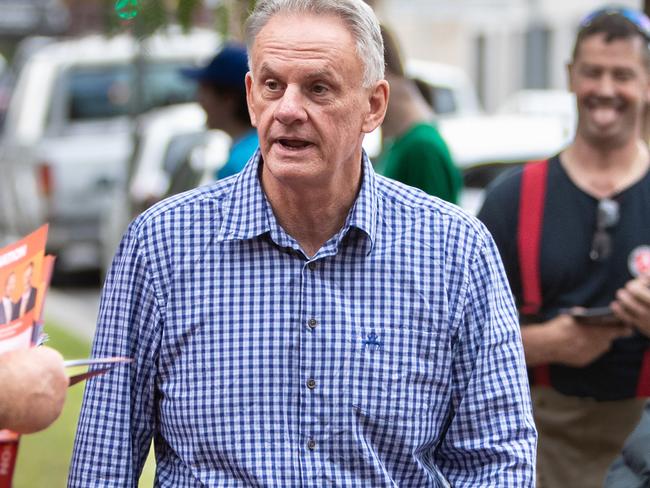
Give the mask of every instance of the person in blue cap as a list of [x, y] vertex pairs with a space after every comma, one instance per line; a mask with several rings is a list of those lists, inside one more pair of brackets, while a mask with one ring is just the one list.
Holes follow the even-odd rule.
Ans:
[[198, 82], [197, 101], [206, 113], [208, 129], [220, 129], [225, 132], [233, 139], [227, 162], [215, 174], [215, 179], [221, 179], [238, 173], [257, 149], [258, 143], [257, 133], [251, 125], [247, 105], [244, 79], [248, 69], [247, 55], [245, 46], [231, 41], [221, 49], [208, 65], [200, 68], [182, 70], [183, 75]]

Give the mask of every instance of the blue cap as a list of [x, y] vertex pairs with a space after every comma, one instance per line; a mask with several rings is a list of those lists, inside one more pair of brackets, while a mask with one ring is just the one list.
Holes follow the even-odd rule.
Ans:
[[220, 86], [244, 87], [244, 82], [245, 76], [248, 71], [248, 65], [247, 54], [245, 46], [239, 43], [229, 42], [221, 49], [208, 65], [201, 68], [189, 68], [180, 70], [182, 75], [191, 79]]

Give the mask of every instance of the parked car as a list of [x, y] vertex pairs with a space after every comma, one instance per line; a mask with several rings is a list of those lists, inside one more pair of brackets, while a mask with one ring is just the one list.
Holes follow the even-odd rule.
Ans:
[[[518, 109], [504, 109], [494, 114], [486, 114], [482, 109], [470, 78], [460, 68], [419, 60], [409, 60], [406, 67], [407, 74], [417, 80], [427, 99], [434, 110], [438, 127], [449, 148], [455, 163], [463, 171], [464, 187], [460, 197], [460, 205], [471, 213], [476, 213], [482, 203], [484, 188], [496, 177], [504, 171], [527, 161], [549, 157], [569, 144], [573, 136], [573, 130], [568, 113], [574, 105], [570, 95], [566, 93], [544, 93], [522, 92]], [[530, 95], [539, 97], [546, 96], [546, 111], [539, 109], [535, 110]]]
[[37, 34], [57, 35], [65, 32], [69, 24], [69, 12], [63, 0], [0, 0], [0, 8], [2, 12], [0, 16], [0, 36], [4, 38], [19, 37]]
[[507, 115], [519, 115], [535, 117], [554, 117], [559, 118], [562, 124], [568, 138], [572, 138], [575, 133], [577, 118], [577, 113], [575, 95], [567, 90], [551, 89], [525, 89], [516, 92], [510, 96], [501, 104], [497, 110], [498, 114]]
[[218, 36], [210, 31], [196, 30], [187, 34], [171, 29], [139, 42], [126, 34], [110, 38], [98, 35], [47, 44], [28, 58], [20, 72], [10, 102], [0, 147], [0, 200], [0, 235], [7, 239], [27, 233], [42, 222], [50, 222], [48, 248], [57, 255], [57, 262], [62, 270], [99, 269], [102, 252], [99, 227], [102, 215], [109, 211], [116, 186], [124, 185], [127, 175], [127, 164], [133, 151], [135, 112], [188, 102], [194, 99], [195, 85], [179, 75], [179, 68], [201, 63], [214, 54], [220, 42]]
[[12, 57], [11, 62], [6, 64], [5, 68], [0, 75], [0, 133], [3, 131], [4, 121], [16, 80], [26, 60], [35, 52], [44, 46], [57, 40], [53, 37], [41, 36], [30, 36], [23, 39], [17, 44]]
[[139, 119], [141, 139], [138, 150], [135, 156], [132, 175], [127, 185], [116, 186], [113, 196], [110, 211], [105, 214], [101, 222], [102, 255], [101, 260], [102, 272], [106, 272], [121, 238], [129, 223], [133, 217], [161, 199], [210, 181], [218, 168], [225, 164], [231, 140], [226, 133], [216, 130], [206, 130], [205, 125], [205, 111], [195, 102], [152, 110]]
[[409, 77], [419, 82], [421, 91], [424, 87], [424, 95], [436, 114], [440, 118], [475, 115], [482, 112], [474, 86], [468, 75], [461, 69], [455, 66], [440, 63], [411, 59], [406, 62], [406, 72]]

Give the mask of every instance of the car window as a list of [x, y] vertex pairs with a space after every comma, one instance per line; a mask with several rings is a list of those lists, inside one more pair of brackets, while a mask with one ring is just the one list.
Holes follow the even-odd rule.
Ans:
[[440, 115], [453, 113], [457, 111], [453, 90], [443, 87], [431, 87], [433, 94], [433, 107], [435, 112]]
[[415, 76], [412, 80], [413, 80], [417, 88], [425, 100], [433, 109], [436, 114], [441, 115], [457, 113], [458, 109], [454, 92], [451, 88], [433, 85], [426, 81]]
[[[135, 104], [135, 69], [133, 65], [110, 65], [102, 66], [75, 67], [69, 70], [65, 83], [67, 106], [64, 112], [68, 121], [73, 122], [96, 119], [105, 119], [129, 114]], [[196, 84], [179, 75], [179, 69], [187, 64], [176, 62], [160, 63], [148, 63], [144, 70], [142, 110], [168, 105], [189, 102], [195, 98]]]
[[195, 133], [181, 134], [173, 137], [166, 150], [163, 162], [163, 168], [166, 173], [171, 176], [177, 171], [179, 166], [184, 163], [189, 159], [192, 150], [199, 145], [204, 143], [208, 133], [204, 131]]

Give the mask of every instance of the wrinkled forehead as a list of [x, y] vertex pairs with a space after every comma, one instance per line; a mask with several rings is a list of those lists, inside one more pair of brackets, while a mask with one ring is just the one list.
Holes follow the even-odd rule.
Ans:
[[325, 58], [329, 55], [354, 55], [358, 64], [363, 65], [353, 34], [343, 19], [334, 14], [327, 13], [321, 14], [309, 12], [300, 13], [278, 12], [272, 16], [256, 35], [248, 49], [249, 67], [252, 71], [254, 63], [264, 62], [267, 55], [272, 54], [281, 58], [293, 55], [298, 59], [313, 60], [320, 58]]

